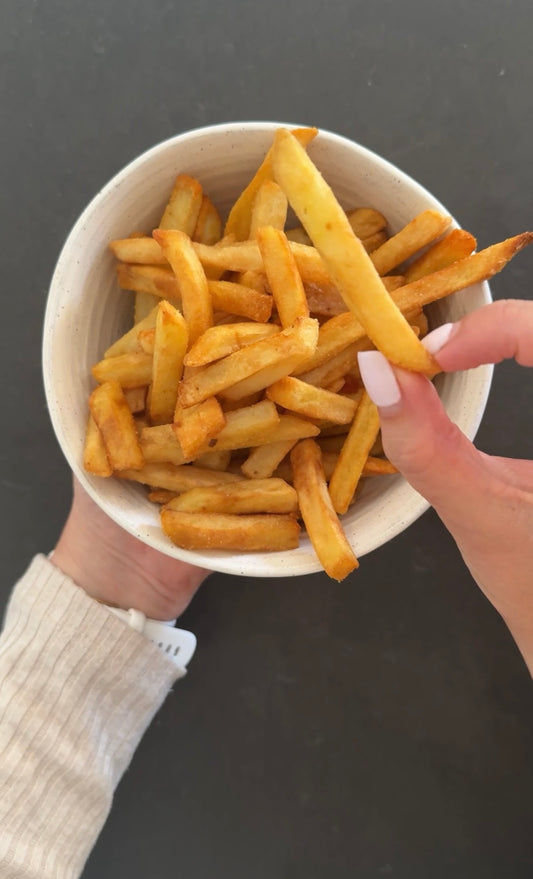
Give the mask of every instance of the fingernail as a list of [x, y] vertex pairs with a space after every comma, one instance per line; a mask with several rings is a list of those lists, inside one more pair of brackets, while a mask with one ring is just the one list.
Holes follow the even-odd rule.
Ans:
[[454, 323], [447, 323], [440, 326], [425, 336], [422, 340], [423, 345], [429, 353], [436, 355], [444, 346], [449, 340], [457, 325]]
[[381, 409], [397, 405], [401, 399], [401, 391], [391, 366], [385, 357], [378, 351], [367, 351], [358, 353], [358, 361], [362, 380], [370, 397], [377, 407]]

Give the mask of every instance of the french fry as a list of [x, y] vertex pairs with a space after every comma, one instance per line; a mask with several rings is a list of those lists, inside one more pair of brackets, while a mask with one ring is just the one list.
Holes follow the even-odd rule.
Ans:
[[289, 439], [265, 444], [260, 446], [253, 448], [248, 456], [241, 466], [241, 472], [249, 478], [253, 478], [258, 479], [271, 477], [275, 471], [299, 439]]
[[135, 323], [133, 327], [107, 348], [104, 354], [104, 358], [116, 356], [127, 353], [138, 352], [142, 350], [138, 338], [139, 332], [149, 329], [155, 328], [157, 313], [157, 306], [150, 310], [149, 314], [145, 318], [140, 321]]
[[419, 279], [425, 275], [430, 274], [468, 256], [475, 250], [477, 242], [473, 235], [462, 229], [454, 229], [426, 250], [423, 254], [411, 263], [405, 271], [405, 283], [407, 284]]
[[439, 237], [448, 229], [452, 219], [433, 210], [425, 210], [408, 223], [395, 235], [371, 253], [371, 259], [374, 266], [380, 275], [385, 275], [402, 263], [422, 248]]
[[438, 271], [405, 285], [392, 294], [399, 308], [405, 311], [416, 306], [421, 307], [471, 285], [489, 279], [502, 270], [507, 263], [525, 247], [533, 242], [533, 232], [525, 232], [488, 247]]
[[352, 342], [319, 366], [298, 376], [301, 380], [317, 387], [326, 389], [330, 387], [341, 379], [344, 381], [357, 367], [359, 351], [370, 350], [374, 347], [366, 335], [357, 341]]
[[133, 471], [142, 468], [144, 464], [144, 458], [139, 442], [133, 418], [121, 387], [116, 381], [106, 381], [95, 389], [91, 394], [89, 400], [89, 406], [92, 417], [97, 426], [102, 438], [110, 465], [114, 471], [129, 470]]
[[287, 198], [277, 183], [271, 180], [267, 180], [261, 186], [256, 195], [253, 205], [249, 237], [253, 239], [257, 236], [257, 232], [264, 226], [270, 226], [280, 230], [284, 229], [288, 207]]
[[198, 455], [195, 461], [198, 466], [221, 471], [226, 471], [229, 467], [232, 455], [232, 450], [222, 450], [220, 451], [211, 451]]
[[271, 317], [273, 302], [272, 296], [252, 287], [223, 280], [215, 281], [208, 281], [209, 290], [211, 294], [214, 309], [225, 312], [259, 322], [267, 322]]
[[222, 472], [196, 466], [191, 464], [177, 465], [166, 462], [148, 462], [139, 470], [122, 470], [116, 474], [119, 478], [179, 493], [186, 491], [191, 488], [199, 486], [217, 485], [233, 482], [243, 478], [240, 474]]
[[309, 309], [302, 280], [298, 271], [295, 259], [283, 231], [277, 229], [271, 226], [264, 226], [257, 230], [256, 236], [263, 261], [264, 270], [272, 293], [282, 326], [285, 328], [294, 324], [297, 318], [309, 317]]
[[358, 407], [351, 427], [345, 442], [342, 448], [333, 474], [329, 483], [329, 492], [333, 507], [337, 513], [341, 514], [346, 512], [352, 500], [366, 461], [379, 431], [379, 415], [376, 407], [365, 391]]
[[386, 230], [387, 226], [387, 221], [383, 214], [373, 208], [365, 207], [361, 207], [347, 212], [347, 218], [354, 232], [359, 238], [363, 240], [368, 238], [379, 232]]
[[[237, 240], [246, 241], [250, 236], [250, 227], [254, 201], [258, 191], [264, 182], [273, 179], [272, 168], [272, 146], [267, 153], [263, 162], [248, 185], [234, 204], [228, 217], [225, 228], [225, 235], [234, 234]], [[294, 138], [305, 147], [318, 134], [318, 130], [314, 128], [295, 129]]]
[[[309, 308], [311, 314], [325, 317], [329, 317], [346, 312], [346, 304], [338, 291], [331, 282], [324, 284], [311, 283], [307, 282], [304, 284]], [[381, 278], [385, 288], [390, 293], [402, 286], [405, 282], [404, 276], [400, 275], [389, 275]]]
[[169, 266], [145, 265], [118, 263], [117, 268], [117, 278], [119, 286], [123, 289], [171, 300], [181, 302], [181, 288], [175, 275]]
[[201, 549], [246, 552], [288, 551], [298, 546], [300, 528], [296, 519], [290, 515], [263, 514], [237, 515], [216, 513], [186, 513], [164, 508], [161, 512], [162, 528], [172, 542], [183, 548], [191, 550]]
[[234, 514], [267, 513], [296, 513], [298, 509], [298, 500], [296, 492], [287, 482], [278, 478], [269, 478], [265, 479], [248, 479], [221, 486], [191, 489], [168, 503], [164, 509], [193, 513], [230, 513]]
[[378, 250], [383, 244], [390, 239], [385, 231], [378, 231], [364, 239], [360, 239], [363, 246], [367, 254], [372, 254]]
[[107, 381], [117, 381], [123, 389], [147, 386], [152, 380], [152, 357], [141, 351], [103, 359], [92, 367], [92, 375], [99, 384]]
[[242, 323], [221, 324], [207, 329], [197, 340], [187, 353], [185, 357], [185, 365], [190, 366], [203, 366], [222, 358], [253, 342], [272, 336], [281, 331], [281, 327], [271, 323], [248, 322]]
[[322, 388], [318, 388], [292, 376], [286, 376], [267, 388], [266, 397], [278, 405], [307, 417], [339, 424], [350, 424], [355, 414], [358, 405], [348, 397], [328, 391]]
[[117, 259], [121, 262], [127, 264], [156, 265], [161, 265], [168, 266], [168, 263], [159, 244], [152, 237], [144, 236], [141, 238], [135, 238], [115, 239], [109, 243], [109, 247]]
[[[192, 405], [228, 389], [232, 386], [270, 366], [289, 363], [288, 358], [305, 358], [315, 347], [318, 334], [318, 323], [310, 318], [302, 318], [297, 321], [294, 327], [290, 327], [270, 337], [251, 344], [216, 362], [209, 365], [190, 378], [183, 381], [180, 385], [178, 397], [181, 405], [185, 407]], [[286, 372], [291, 372], [292, 364]]]
[[191, 237], [195, 241], [210, 245], [216, 244], [221, 238], [222, 234], [222, 222], [219, 214], [209, 197], [204, 194], [202, 200], [200, 209], [194, 231]]
[[148, 492], [148, 498], [151, 502], [156, 503], [162, 505], [167, 504], [169, 501], [178, 496], [175, 492], [172, 492], [166, 489], [153, 489]]
[[83, 459], [83, 465], [86, 470], [91, 473], [103, 477], [108, 477], [112, 475], [113, 469], [110, 464], [103, 439], [99, 429], [92, 415], [93, 414], [89, 414], [87, 422]]
[[163, 230], [180, 230], [190, 237], [194, 234], [202, 204], [203, 196], [202, 188], [198, 180], [185, 174], [180, 174], [176, 179], [169, 200], [159, 224], [159, 228]]
[[183, 315], [187, 323], [190, 343], [194, 343], [199, 336], [209, 327], [213, 325], [213, 310], [211, 297], [205, 273], [195, 253], [189, 237], [183, 232], [175, 230], [164, 230], [158, 229], [153, 231], [153, 236], [161, 246], [179, 282]]
[[143, 352], [152, 356], [153, 356], [155, 345], [155, 326], [153, 329], [139, 330], [137, 337], [140, 348]]
[[178, 387], [183, 368], [183, 360], [187, 349], [189, 334], [188, 326], [183, 316], [169, 303], [165, 300], [161, 300], [159, 304], [156, 322], [153, 358], [152, 381], [149, 403], [150, 420], [154, 424], [163, 424], [171, 421], [177, 401]]
[[376, 346], [391, 362], [404, 368], [432, 375], [439, 371], [438, 364], [417, 338], [386, 290], [370, 258], [352, 229], [333, 193], [303, 149], [287, 130], [280, 129], [276, 134], [273, 152], [274, 176], [287, 195], [290, 204], [318, 250], [334, 282], [350, 310], [353, 310]]
[[291, 452], [291, 461], [293, 473], [293, 483], [297, 493], [300, 510], [311, 543], [326, 573], [335, 580], [342, 580], [357, 567], [359, 563], [348, 542], [332, 505], [328, 492], [321, 460], [320, 448], [314, 440], [308, 439], [297, 444]]
[[186, 461], [193, 461], [198, 454], [205, 450], [206, 445], [220, 434], [226, 423], [226, 418], [219, 402], [214, 396], [194, 406], [184, 410], [178, 406], [172, 427], [185, 456]]
[[139, 387], [124, 390], [124, 394], [126, 398], [129, 408], [133, 415], [145, 412], [146, 405], [147, 387]]

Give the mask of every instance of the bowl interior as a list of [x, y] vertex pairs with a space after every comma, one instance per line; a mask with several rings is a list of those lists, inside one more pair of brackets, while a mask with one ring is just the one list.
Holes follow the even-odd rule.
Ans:
[[[190, 552], [173, 546], [160, 529], [158, 508], [148, 501], [143, 488], [120, 480], [95, 478], [83, 470], [82, 461], [88, 397], [93, 386], [89, 370], [110, 344], [132, 324], [132, 294], [120, 290], [115, 280], [115, 261], [107, 246], [111, 239], [125, 237], [135, 229], [150, 233], [158, 223], [176, 175], [183, 172], [198, 177], [224, 218], [236, 197], [250, 180], [271, 143], [277, 123], [248, 123], [209, 127], [172, 138], [143, 154], [112, 179], [87, 207], [70, 234], [59, 257], [49, 293], [44, 325], [43, 364], [45, 389], [52, 422], [61, 447], [76, 476], [103, 510], [124, 528], [162, 552], [220, 572], [269, 577], [308, 574], [322, 569], [305, 534], [298, 549], [287, 553]], [[386, 214], [393, 233], [423, 209], [433, 208], [446, 213], [446, 209], [422, 187], [377, 155], [339, 136], [321, 131], [308, 151], [345, 208], [372, 206]], [[366, 480], [357, 502], [343, 518], [343, 525], [357, 555], [361, 556], [396, 536], [427, 509], [427, 503], [399, 475]], [[493, 368], [481, 367], [465, 373], [438, 376], [436, 384], [449, 415], [470, 439], [474, 437], [486, 404]], [[457, 319], [491, 300], [487, 283], [475, 285], [431, 306], [428, 313], [432, 326]]]

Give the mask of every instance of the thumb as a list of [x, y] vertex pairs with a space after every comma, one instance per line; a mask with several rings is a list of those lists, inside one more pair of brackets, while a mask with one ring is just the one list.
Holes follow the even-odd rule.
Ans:
[[409, 482], [436, 510], [451, 531], [468, 523], [480, 523], [480, 504], [494, 478], [488, 470], [483, 456], [448, 417], [432, 383], [422, 375], [392, 367], [379, 351], [368, 351], [359, 353], [360, 372], [367, 391], [379, 410], [383, 444], [387, 456]]

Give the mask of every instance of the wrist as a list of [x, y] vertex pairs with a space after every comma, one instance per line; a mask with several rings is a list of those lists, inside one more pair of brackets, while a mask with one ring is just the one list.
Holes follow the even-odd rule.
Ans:
[[75, 481], [73, 505], [57, 544], [49, 557], [51, 562], [65, 573], [92, 598], [104, 604], [124, 609], [135, 608], [155, 620], [174, 620], [186, 609], [196, 591], [209, 572], [169, 557], [152, 549], [109, 519]]

